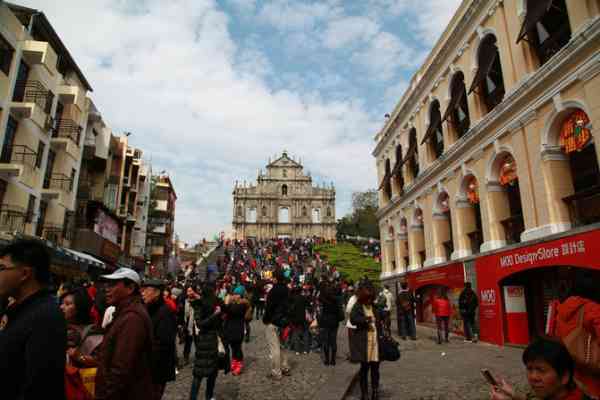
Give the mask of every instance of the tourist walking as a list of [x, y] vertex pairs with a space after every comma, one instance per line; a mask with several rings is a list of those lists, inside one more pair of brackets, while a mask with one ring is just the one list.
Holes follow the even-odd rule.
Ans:
[[414, 314], [416, 301], [413, 292], [408, 288], [408, 284], [406, 281], [402, 281], [400, 290], [398, 292], [396, 302], [397, 310], [398, 328], [400, 337], [405, 341], [409, 336], [412, 340], [416, 340], [416, 331], [415, 316]]
[[163, 281], [156, 279], [151, 279], [146, 281], [142, 285], [142, 296], [148, 310], [152, 323], [153, 330], [152, 367], [153, 396], [152, 400], [159, 400], [162, 398], [165, 388], [167, 382], [174, 381], [176, 376], [176, 338], [177, 334], [176, 321], [176, 316], [161, 293], [165, 286]]
[[369, 281], [362, 281], [357, 291], [357, 301], [351, 310], [350, 321], [356, 328], [351, 336], [350, 348], [351, 354], [351, 361], [360, 363], [359, 379], [361, 394], [361, 400], [368, 400], [368, 377], [370, 371], [371, 381], [371, 400], [379, 400], [379, 380], [380, 376], [379, 369], [380, 362], [379, 353], [379, 329], [381, 329], [381, 322], [378, 318], [374, 305], [375, 295], [374, 289]]
[[265, 311], [263, 317], [263, 322], [265, 325], [265, 335], [271, 361], [271, 370], [268, 376], [273, 379], [280, 380], [283, 375], [290, 375], [290, 370], [286, 353], [281, 348], [281, 344], [278, 330], [287, 326], [289, 322], [288, 317], [288, 299], [289, 295], [285, 278], [281, 270], [276, 270], [274, 274], [274, 279], [275, 283], [268, 293], [266, 300]]
[[50, 281], [50, 258], [44, 244], [35, 240], [18, 240], [0, 249], [0, 298], [11, 299], [0, 324], [0, 381], [1, 399], [9, 400], [65, 399], [64, 375], [67, 338], [67, 328], [65, 320], [56, 300], [49, 291], [47, 287]]
[[322, 284], [319, 297], [319, 301], [321, 305], [321, 311], [319, 321], [318, 321], [321, 332], [322, 357], [324, 365], [336, 366], [337, 342], [337, 333], [340, 321], [343, 321], [344, 317], [342, 306], [336, 295], [336, 290], [332, 283], [327, 281]]
[[153, 399], [153, 388], [151, 362], [152, 352], [152, 323], [145, 307], [142, 303], [139, 291], [141, 281], [139, 275], [134, 270], [127, 268], [119, 268], [113, 274], [101, 276], [106, 282], [106, 300], [108, 305], [115, 307], [113, 317], [107, 328], [100, 350], [96, 383], [96, 400], [141, 399]]
[[183, 331], [184, 348], [183, 350], [184, 362], [185, 366], [189, 364], [192, 345], [195, 341], [194, 326], [195, 321], [194, 314], [194, 310], [191, 304], [192, 301], [196, 299], [197, 294], [191, 286], [186, 289], [186, 298], [184, 303], [183, 312], [183, 319], [182, 324], [180, 329]]
[[301, 287], [294, 287], [290, 299], [290, 321], [292, 328], [292, 341], [291, 348], [298, 356], [300, 353], [309, 354], [310, 346], [309, 328], [307, 318], [309, 303], [305, 295], [304, 295]]
[[472, 290], [472, 286], [470, 282], [466, 282], [464, 288], [459, 297], [459, 311], [463, 320], [465, 339], [465, 341], [470, 342], [474, 339], [476, 340], [475, 323], [475, 316], [478, 305], [478, 299], [476, 293]]
[[447, 344], [449, 341], [449, 318], [451, 314], [451, 305], [447, 295], [447, 288], [441, 288], [440, 291], [439, 296], [433, 300], [433, 309], [436, 320], [438, 344], [442, 344], [443, 339]]
[[250, 306], [247, 300], [242, 298], [242, 287], [239, 286], [234, 289], [233, 293], [227, 296], [223, 308], [224, 327], [223, 331], [224, 345], [229, 347], [232, 356], [230, 369], [233, 375], [240, 375], [244, 366], [244, 358], [242, 346], [243, 345], [245, 326], [245, 318]]
[[191, 303], [194, 310], [194, 319], [195, 357], [192, 374], [193, 378], [191, 386], [189, 400], [196, 400], [201, 386], [202, 379], [206, 379], [206, 385], [205, 398], [209, 400], [214, 397], [214, 390], [218, 373], [218, 347], [219, 339], [218, 334], [221, 328], [221, 308], [218, 300], [215, 294], [215, 288], [212, 283], [205, 283], [200, 293], [193, 292], [194, 299]]

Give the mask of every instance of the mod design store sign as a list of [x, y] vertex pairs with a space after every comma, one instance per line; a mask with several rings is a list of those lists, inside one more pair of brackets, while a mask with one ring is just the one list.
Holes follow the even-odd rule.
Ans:
[[501, 292], [500, 281], [514, 274], [531, 269], [556, 266], [568, 266], [595, 269], [600, 269], [600, 229], [591, 231], [533, 245], [481, 257], [476, 260], [476, 271], [480, 302], [480, 328], [482, 340], [494, 343], [503, 344], [505, 340], [504, 333], [504, 324], [507, 311], [503, 299], [507, 294]]

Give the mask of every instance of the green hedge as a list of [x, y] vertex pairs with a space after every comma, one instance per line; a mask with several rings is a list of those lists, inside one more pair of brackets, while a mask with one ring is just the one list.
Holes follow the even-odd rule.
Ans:
[[360, 249], [349, 243], [339, 243], [336, 245], [325, 245], [319, 246], [315, 249], [321, 256], [325, 256], [329, 264], [335, 266], [344, 278], [357, 281], [366, 274], [369, 279], [375, 282], [379, 281], [379, 277], [381, 272], [381, 264], [376, 262], [372, 257], [362, 255]]

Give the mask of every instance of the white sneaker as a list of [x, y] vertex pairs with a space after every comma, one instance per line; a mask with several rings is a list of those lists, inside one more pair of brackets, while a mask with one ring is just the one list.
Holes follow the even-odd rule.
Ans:
[[298, 352], [294, 353], [298, 356], [301, 354]]

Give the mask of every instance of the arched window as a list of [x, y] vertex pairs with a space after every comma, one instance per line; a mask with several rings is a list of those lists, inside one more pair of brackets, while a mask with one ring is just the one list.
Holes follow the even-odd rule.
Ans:
[[283, 186], [282, 184], [281, 190], [282, 196], [287, 196], [288, 192], [288, 186], [284, 184]]
[[241, 206], [238, 206], [237, 209], [237, 215], [238, 217], [242, 217], [243, 215], [243, 210]]
[[384, 176], [379, 186], [379, 190], [383, 190], [384, 197], [386, 201], [390, 200], [392, 195], [391, 188], [391, 167], [390, 160], [386, 158], [385, 165]]
[[404, 179], [402, 171], [403, 160], [402, 155], [402, 146], [397, 144], [395, 153], [396, 161], [392, 174], [394, 177], [399, 196], [403, 195], [404, 183]]
[[438, 158], [443, 154], [444, 148], [442, 124], [442, 119], [440, 109], [440, 105], [438, 100], [434, 100], [431, 104], [429, 115], [430, 123], [425, 135], [421, 143], [422, 144], [428, 141], [434, 159]]
[[517, 39], [517, 43], [526, 38], [534, 50], [541, 64], [543, 64], [547, 61], [563, 47], [568, 43], [571, 37], [571, 32], [567, 8], [564, 0], [527, 0], [527, 12]]
[[554, 128], [558, 130], [558, 142], [562, 150], [568, 157], [569, 168], [573, 186], [573, 192], [562, 199], [568, 204], [572, 222], [576, 225], [582, 225], [600, 222], [600, 171], [591, 129], [590, 120], [587, 114], [582, 109], [572, 109], [559, 121], [559, 125]]
[[287, 170], [285, 169], [284, 168], [282, 174], [285, 179], [287, 176]]
[[247, 209], [246, 220], [246, 222], [251, 223], [256, 223], [257, 218], [256, 211], [257, 211], [255, 207], [251, 207]]
[[415, 230], [414, 237], [415, 241], [415, 245], [418, 255], [417, 264], [422, 267], [426, 259], [426, 251], [424, 234], [423, 229], [423, 212], [421, 208], [417, 208], [414, 213], [413, 222], [413, 226], [410, 228]]
[[488, 34], [482, 40], [478, 50], [478, 69], [470, 88], [469, 93], [473, 92], [477, 92], [486, 106], [488, 112], [501, 102], [505, 94], [505, 90], [499, 51], [496, 38], [493, 34]]
[[439, 194], [437, 201], [437, 209], [439, 217], [436, 228], [439, 230], [438, 235], [441, 240], [441, 244], [443, 244], [446, 255], [446, 260], [450, 260], [454, 250], [452, 230], [452, 221], [450, 209], [450, 202], [449, 195], [444, 191]]
[[302, 207], [302, 216], [305, 217], [307, 216], [307, 209], [304, 205], [304, 207]]
[[450, 88], [451, 98], [447, 109], [444, 114], [443, 121], [449, 120], [458, 138], [462, 137], [470, 128], [470, 121], [467, 96], [463, 73], [459, 71], [454, 74], [452, 79]]
[[409, 149], [407, 153], [409, 168], [411, 174], [414, 180], [418, 176], [419, 172], [418, 148], [417, 139], [417, 133], [415, 128], [412, 128], [409, 133]]
[[332, 209], [329, 207], [328, 206], [326, 213], [327, 217], [331, 217], [332, 215]]
[[467, 203], [471, 206], [468, 212], [470, 215], [465, 220], [466, 223], [464, 229], [467, 235], [471, 245], [471, 250], [473, 254], [479, 253], [481, 246], [483, 243], [483, 230], [480, 206], [479, 187], [478, 181], [474, 175], [469, 175], [464, 178], [462, 185], [462, 191], [463, 195], [466, 199]]
[[491, 191], [488, 195], [493, 203], [500, 218], [500, 222], [504, 228], [507, 244], [519, 243], [521, 234], [524, 230], [524, 223], [516, 161], [511, 154], [504, 152], [496, 157], [492, 166], [494, 177], [503, 189], [503, 191]]
[[268, 207], [264, 206], [262, 208], [262, 217], [267, 217], [267, 208]]
[[289, 223], [289, 208], [287, 207], [281, 207], [279, 208], [278, 221], [280, 223]]
[[319, 208], [315, 208], [312, 212], [312, 222], [315, 223], [321, 223], [321, 211]]

